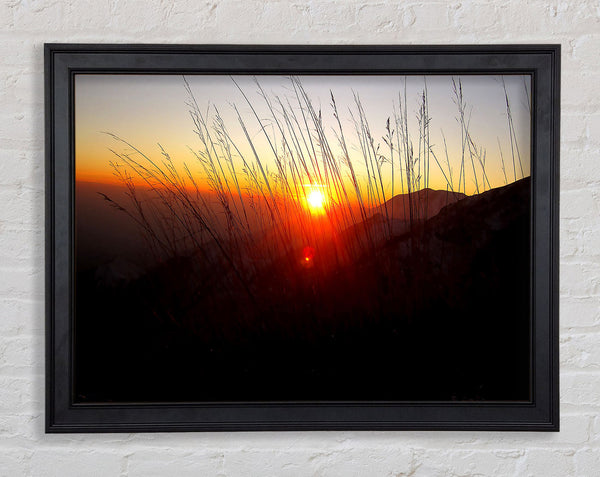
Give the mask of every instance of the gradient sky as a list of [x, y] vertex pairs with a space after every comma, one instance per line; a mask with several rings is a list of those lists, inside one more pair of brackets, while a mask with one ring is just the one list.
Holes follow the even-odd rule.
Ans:
[[[194, 133], [186, 102], [188, 98], [181, 75], [100, 75], [78, 74], [75, 84], [76, 179], [81, 181], [114, 182], [109, 161], [116, 159], [108, 148], [123, 151], [124, 147], [102, 131], [111, 132], [130, 142], [152, 158], [160, 159], [159, 142], [179, 166], [187, 162], [194, 173], [201, 171], [188, 147], [199, 149], [201, 144]], [[330, 89], [334, 94], [348, 143], [353, 146], [350, 151], [359, 178], [366, 175], [349, 109], [356, 115], [353, 91], [359, 94], [375, 141], [381, 143], [381, 152], [387, 153], [383, 139], [387, 117], [393, 116], [393, 104], [397, 107], [399, 92], [404, 97], [405, 80], [409, 131], [412, 135], [416, 154], [418, 137], [417, 113], [420, 95], [426, 80], [429, 102], [431, 142], [438, 159], [446, 161], [441, 130], [445, 133], [455, 185], [458, 181], [461, 153], [461, 128], [456, 119], [458, 112], [453, 99], [452, 76], [327, 76], [300, 76], [301, 81], [315, 108], [321, 107], [326, 134], [336, 125], [330, 105]], [[514, 180], [510, 140], [503, 87], [499, 75], [476, 76], [460, 76], [468, 112], [471, 116], [470, 133], [477, 145], [486, 151], [486, 171], [492, 187], [505, 185], [498, 145], [502, 148], [509, 183]], [[236, 142], [248, 157], [252, 156], [231, 104], [236, 103], [262, 158], [274, 170], [273, 156], [245, 99], [228, 76], [185, 75], [200, 107], [216, 106]], [[504, 76], [525, 177], [530, 174], [530, 115], [528, 103], [530, 76]], [[289, 79], [278, 76], [258, 76], [258, 80], [267, 94], [294, 99]], [[235, 76], [236, 81], [247, 95], [261, 118], [270, 116], [251, 76]], [[430, 188], [446, 190], [446, 181], [431, 158]], [[475, 193], [475, 186], [472, 177], [467, 175], [467, 193]], [[384, 168], [384, 180], [387, 189], [390, 183], [389, 168]], [[335, 135], [330, 134], [330, 144], [336, 145]], [[517, 179], [522, 177], [517, 163]], [[333, 150], [338, 158], [340, 150]]]

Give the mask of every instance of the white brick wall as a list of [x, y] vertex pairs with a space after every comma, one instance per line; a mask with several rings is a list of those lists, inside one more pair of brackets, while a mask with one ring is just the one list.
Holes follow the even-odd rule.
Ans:
[[[57, 0], [2, 0], [0, 4], [0, 275], [0, 476], [298, 476], [535, 476], [600, 475], [600, 289], [600, 81], [600, 2], [596, 0], [561, 1], [535, 0], [391, 1], [347, 0], [183, 0], [179, 1]], [[563, 45], [561, 181], [561, 433], [355, 432], [73, 435], [43, 435], [44, 369], [43, 346], [43, 42], [295, 43], [303, 44], [408, 43], [559, 43]]]

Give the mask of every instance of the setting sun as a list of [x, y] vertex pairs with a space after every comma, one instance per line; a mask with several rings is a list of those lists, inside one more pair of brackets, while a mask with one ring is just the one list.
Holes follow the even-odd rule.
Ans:
[[318, 190], [312, 190], [307, 197], [307, 201], [308, 201], [310, 207], [314, 209], [318, 209], [323, 208], [324, 202], [324, 197], [322, 192]]
[[303, 186], [307, 189], [306, 192], [306, 200], [308, 208], [312, 213], [316, 214], [320, 214], [324, 213], [324, 209], [326, 202], [326, 198], [324, 193], [322, 189], [324, 186], [310, 184]]

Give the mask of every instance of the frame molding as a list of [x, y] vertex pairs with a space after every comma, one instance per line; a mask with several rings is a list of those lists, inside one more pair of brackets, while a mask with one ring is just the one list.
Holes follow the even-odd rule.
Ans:
[[[559, 413], [558, 308], [560, 45], [396, 46], [302, 46], [45, 44], [46, 282], [46, 433], [88, 432], [236, 431], [281, 430], [484, 430], [559, 431]], [[82, 72], [110, 73], [303, 74], [442, 74], [520, 73], [532, 75], [532, 277], [532, 402], [286, 402], [238, 403], [74, 404], [72, 397], [72, 380], [74, 327], [73, 260], [74, 153], [73, 116], [73, 75]]]

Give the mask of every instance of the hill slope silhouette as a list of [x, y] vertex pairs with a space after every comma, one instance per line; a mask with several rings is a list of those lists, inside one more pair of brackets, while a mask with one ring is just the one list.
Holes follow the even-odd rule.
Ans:
[[[79, 402], [153, 400], [183, 401], [276, 400], [529, 400], [530, 311], [530, 178], [470, 197], [437, 191], [419, 191], [431, 201], [419, 220], [408, 224], [404, 209], [407, 197], [395, 197], [387, 203], [393, 220], [404, 223], [353, 262], [341, 260], [327, 267], [278, 269], [276, 261], [266, 266], [252, 283], [252, 300], [246, 299], [227, 273], [217, 270], [193, 256], [166, 261], [125, 282], [96, 281], [97, 266], [77, 271], [76, 395]], [[340, 247], [371, 225], [360, 224], [346, 231]], [[220, 293], [219, 280], [229, 280], [234, 290], [229, 294]], [[379, 209], [367, 221], [381, 223], [383, 215]]]

